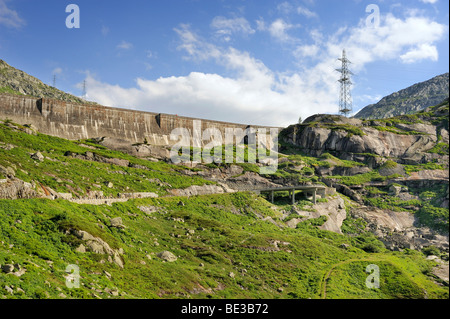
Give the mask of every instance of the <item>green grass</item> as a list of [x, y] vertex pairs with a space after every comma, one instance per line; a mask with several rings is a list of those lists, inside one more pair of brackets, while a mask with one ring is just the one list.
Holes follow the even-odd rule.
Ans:
[[403, 165], [404, 168], [406, 173], [409, 174], [412, 172], [416, 172], [424, 170], [443, 170], [445, 169], [443, 165], [435, 163], [429, 162], [424, 164], [410, 165]]
[[448, 233], [449, 229], [449, 212], [448, 208], [435, 207], [429, 204], [424, 204], [416, 214], [417, 214], [419, 220], [422, 225], [428, 226], [441, 232]]
[[[318, 230], [316, 226], [323, 222], [323, 217], [297, 229], [282, 229], [261, 218], [270, 216], [277, 221], [278, 215], [270, 208], [271, 204], [253, 194], [238, 193], [223, 195], [199, 196], [187, 200], [177, 197], [135, 200], [110, 206], [77, 205], [66, 201], [32, 200], [0, 200], [0, 235], [3, 242], [0, 246], [0, 263], [18, 263], [28, 271], [21, 277], [0, 274], [2, 286], [11, 285], [25, 292], [8, 295], [2, 290], [0, 294], [10, 298], [59, 298], [61, 292], [71, 298], [125, 298], [320, 298], [322, 281], [326, 270], [350, 259], [374, 258], [374, 260], [388, 260], [396, 270], [404, 267], [403, 256], [385, 251], [381, 253], [366, 252], [362, 249], [370, 242], [359, 237], [352, 239], [344, 235]], [[102, 263], [107, 257], [90, 252], [82, 254], [74, 251], [80, 242], [64, 233], [69, 228], [82, 229], [105, 240], [114, 249], [123, 248], [124, 270], [107, 261]], [[447, 298], [446, 289], [433, 285], [426, 275], [405, 270], [406, 275], [392, 272], [391, 279], [402, 281], [406, 287], [426, 288], [428, 295], [438, 298]], [[65, 269], [71, 263], [79, 266], [81, 277], [81, 288], [71, 290], [65, 286]], [[341, 280], [338, 274], [333, 274], [327, 293], [328, 298], [356, 298], [360, 296], [360, 290], [345, 292], [333, 289], [332, 280]], [[179, 257], [174, 263], [162, 262], [155, 254], [167, 249]], [[109, 218], [122, 217], [126, 229], [109, 228]], [[387, 285], [381, 298], [398, 298], [397, 288]], [[140, 210], [139, 206], [152, 206], [159, 208], [149, 216]], [[285, 242], [278, 251], [272, 251], [274, 239]], [[419, 265], [430, 265], [423, 256], [412, 262]], [[414, 290], [406, 290], [401, 296], [419, 297]], [[211, 291], [192, 293], [199, 285]], [[107, 289], [119, 291], [119, 296], [115, 297], [107, 293]], [[352, 246], [344, 250], [340, 245], [351, 242]], [[187, 236], [187, 230], [195, 230], [194, 234]], [[112, 275], [110, 280], [105, 275], [105, 271]], [[186, 206], [177, 205], [181, 199]], [[234, 278], [229, 276], [230, 271], [236, 274]], [[281, 293], [278, 287], [285, 287]], [[183, 222], [173, 220], [182, 218]]]
[[[411, 276], [416, 277], [431, 270], [429, 265], [417, 262], [417, 254], [404, 256], [394, 256], [389, 260], [383, 260], [381, 257], [379, 260], [369, 259], [366, 261], [355, 261], [347, 263], [337, 267], [332, 270], [332, 275], [327, 283], [327, 297], [334, 298], [345, 298], [346, 295], [351, 295], [360, 299], [383, 299], [387, 298], [404, 299], [419, 299], [430, 298], [430, 296], [425, 294], [422, 287], [429, 284], [421, 280], [414, 282], [411, 281]], [[371, 272], [370, 270], [366, 272], [368, 266], [374, 266], [378, 267], [379, 273], [379, 288], [371, 288], [366, 285], [366, 280]]]
[[333, 179], [338, 181], [338, 182], [348, 186], [357, 185], [362, 185], [369, 182], [374, 181], [381, 181], [386, 179], [385, 177], [380, 175], [377, 170], [374, 170], [367, 173], [359, 174], [351, 176], [330, 176], [325, 178], [329, 179]]
[[402, 200], [397, 197], [388, 196], [383, 197], [367, 198], [366, 201], [369, 205], [377, 207], [383, 209], [389, 209], [395, 211], [404, 211], [415, 212], [414, 207], [421, 207], [423, 203], [421, 200]]
[[5, 93], [17, 95], [24, 95], [20, 93], [21, 92], [16, 91], [11, 88], [7, 86], [5, 87], [0, 87], [0, 94]]
[[334, 156], [329, 153], [323, 153], [320, 157], [320, 159], [327, 160], [331, 160], [333, 164], [333, 165], [328, 162], [322, 161], [320, 161], [319, 165], [322, 166], [327, 166], [326, 162], [327, 163], [331, 166], [345, 167], [352, 168], [350, 167], [360, 166], [364, 166], [364, 164], [358, 162], [347, 160], [343, 160], [338, 158]]
[[380, 168], [390, 169], [395, 168], [397, 167], [397, 163], [391, 160], [387, 160], [385, 163], [384, 162]]
[[[161, 195], [167, 194], [166, 188], [184, 188], [194, 185], [215, 184], [195, 176], [188, 177], [178, 172], [184, 168], [162, 162], [152, 162], [136, 158], [121, 152], [109, 150], [103, 147], [97, 147], [93, 150], [82, 145], [82, 144], [90, 146], [95, 145], [86, 141], [70, 141], [42, 134], [30, 135], [20, 131], [15, 131], [4, 125], [0, 124], [0, 142], [17, 146], [10, 150], [0, 149], [0, 165], [6, 167], [14, 165], [17, 177], [27, 182], [35, 181], [53, 189], [58, 192], [74, 192], [80, 196], [85, 195], [88, 190], [102, 190], [106, 196], [117, 197], [118, 192], [155, 192]], [[106, 163], [77, 159], [64, 155], [67, 151], [78, 154], [84, 154], [88, 151], [107, 158], [116, 158], [128, 160], [132, 164], [138, 165], [143, 168], [124, 167]], [[46, 158], [42, 163], [30, 158], [30, 153], [40, 151]], [[112, 182], [115, 187], [111, 189], [106, 186], [107, 182]], [[93, 188], [93, 184], [101, 186]], [[167, 186], [162, 187], [161, 183]]]
[[312, 127], [317, 126], [323, 128], [329, 129], [333, 131], [342, 131], [347, 132], [347, 137], [351, 137], [353, 135], [362, 136], [366, 134], [358, 127], [350, 124], [343, 124], [329, 123], [323, 122], [319, 123], [315, 122], [311, 122], [306, 125]]
[[441, 155], [449, 155], [449, 144], [445, 143], [437, 143], [433, 148], [428, 151], [428, 153], [433, 153]]
[[414, 131], [413, 130], [409, 131], [403, 130], [396, 127], [389, 126], [391, 127], [385, 126], [371, 126], [374, 128], [378, 130], [379, 131], [384, 131], [400, 135], [426, 135], [426, 133]]

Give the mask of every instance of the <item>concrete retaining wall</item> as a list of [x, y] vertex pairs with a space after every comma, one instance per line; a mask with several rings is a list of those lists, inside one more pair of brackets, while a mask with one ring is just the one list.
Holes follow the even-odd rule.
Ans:
[[[245, 130], [249, 125], [199, 119], [160, 113], [146, 112], [88, 104], [77, 104], [45, 98], [41, 99], [30, 97], [7, 94], [0, 94], [0, 119], [9, 119], [19, 124], [32, 124], [42, 133], [73, 140], [101, 137], [107, 137], [134, 143], [143, 143], [145, 139], [150, 145], [170, 146], [178, 141], [170, 141], [170, 134], [174, 128], [185, 128], [192, 132], [195, 119], [201, 121], [202, 131], [207, 128], [217, 128], [225, 137], [225, 128], [238, 128]], [[257, 129], [258, 126], [251, 126]]]

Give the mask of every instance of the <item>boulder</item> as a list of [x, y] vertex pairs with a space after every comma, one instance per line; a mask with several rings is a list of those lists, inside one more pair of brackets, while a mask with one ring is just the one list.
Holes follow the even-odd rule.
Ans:
[[9, 167], [3, 167], [1, 164], [0, 166], [0, 174], [1, 174], [8, 178], [14, 178], [15, 176], [15, 171], [12, 167], [8, 166]]
[[11, 273], [13, 272], [15, 267], [14, 266], [13, 264], [5, 264], [1, 266], [2, 271], [6, 273]]
[[105, 185], [109, 188], [113, 188], [113, 186], [114, 186], [112, 182], [105, 182]]
[[390, 176], [396, 174], [404, 176], [408, 176], [407, 175], [403, 166], [403, 165], [396, 163], [396, 165], [392, 167], [381, 167], [379, 170], [379, 174], [383, 176]]
[[4, 288], [9, 294], [13, 295], [14, 293], [13, 289], [10, 287], [9, 286], [5, 286]]
[[85, 242], [81, 248], [81, 244], [76, 250], [79, 252], [83, 252], [83, 246], [85, 251], [91, 251], [95, 253], [102, 254], [108, 254], [108, 260], [116, 264], [121, 268], [125, 267], [123, 261], [120, 256], [120, 249], [118, 250], [112, 249], [105, 241], [98, 237], [96, 237], [85, 231], [79, 230], [73, 230], [73, 228], [70, 232]]
[[36, 152], [36, 153], [31, 154], [31, 158], [34, 160], [37, 160], [41, 162], [44, 161], [44, 157], [40, 152]]
[[117, 217], [110, 219], [110, 223], [111, 227], [121, 228], [125, 228], [125, 226], [123, 224], [122, 218], [120, 217]]
[[172, 253], [168, 251], [164, 251], [158, 254], [157, 255], [157, 256], [165, 261], [169, 262], [173, 262], [177, 260], [177, 257]]
[[7, 199], [24, 199], [42, 197], [35, 189], [34, 184], [28, 183], [16, 178], [8, 179], [1, 183], [0, 184], [0, 198]]
[[86, 251], [86, 247], [82, 244], [81, 243], [79, 247], [75, 249], [76, 252], [85, 253]]
[[389, 188], [390, 193], [394, 196], [398, 196], [402, 190], [402, 187], [397, 185], [391, 185]]

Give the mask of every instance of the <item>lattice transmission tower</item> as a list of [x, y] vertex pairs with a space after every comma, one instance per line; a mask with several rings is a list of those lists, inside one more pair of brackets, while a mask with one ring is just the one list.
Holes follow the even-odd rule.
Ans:
[[340, 79], [338, 80], [341, 84], [340, 90], [339, 109], [339, 113], [345, 115], [343, 116], [348, 116], [348, 114], [352, 113], [352, 100], [350, 88], [352, 84], [350, 77], [353, 73], [348, 69], [348, 64], [352, 63], [347, 59], [345, 50], [344, 48], [341, 58], [337, 58], [342, 62], [342, 67], [335, 70], [341, 73]]
[[82, 99], [86, 100], [87, 96], [86, 89], [86, 80], [84, 80], [83, 83], [82, 89], [83, 87], [82, 95]]

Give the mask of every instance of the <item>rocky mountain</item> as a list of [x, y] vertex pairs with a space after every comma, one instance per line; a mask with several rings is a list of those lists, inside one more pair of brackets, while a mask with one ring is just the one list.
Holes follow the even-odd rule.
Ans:
[[434, 105], [437, 105], [445, 99], [449, 97], [449, 73], [445, 73], [426, 81], [415, 84], [407, 88], [394, 93], [381, 99], [378, 103], [369, 105], [361, 110], [353, 117], [363, 119], [381, 119], [401, 115], [414, 113]]
[[93, 103], [91, 102], [87, 102], [80, 98], [64, 92], [51, 86], [45, 84], [40, 80], [28, 74], [9, 65], [4, 61], [0, 59], [0, 93], [6, 93], [23, 95], [27, 95], [35, 97], [43, 97], [57, 99], [69, 102], [82, 103]]

